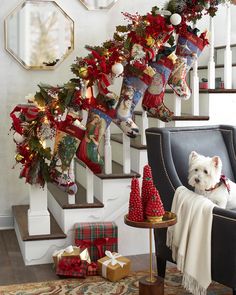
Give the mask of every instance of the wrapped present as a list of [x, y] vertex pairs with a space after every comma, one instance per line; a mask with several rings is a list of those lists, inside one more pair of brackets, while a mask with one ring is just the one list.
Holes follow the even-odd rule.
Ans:
[[99, 259], [105, 256], [105, 251], [108, 250], [112, 252], [118, 252], [118, 240], [117, 238], [118, 234], [117, 225], [113, 222], [98, 222], [96, 223], [79, 223], [75, 225], [75, 244], [83, 249], [84, 248], [88, 248], [90, 256], [92, 262], [96, 262]]
[[87, 273], [88, 262], [84, 260], [82, 260], [78, 257], [64, 257], [62, 258], [61, 258], [57, 265], [56, 272], [57, 275], [71, 277], [76, 277], [85, 278]]
[[87, 272], [87, 276], [94, 276], [98, 274], [98, 267], [97, 263], [93, 262], [89, 264], [88, 263]]
[[56, 269], [59, 262], [62, 258], [78, 258], [83, 261], [86, 261], [89, 265], [91, 262], [90, 257], [87, 249], [83, 249], [83, 250], [79, 247], [70, 245], [64, 249], [59, 250], [54, 252], [53, 255], [53, 259], [55, 267]]
[[99, 274], [111, 281], [114, 282], [119, 280], [129, 275], [130, 271], [130, 260], [127, 258], [122, 256], [118, 253], [112, 253], [109, 251], [105, 251], [106, 256], [98, 260], [98, 270]]

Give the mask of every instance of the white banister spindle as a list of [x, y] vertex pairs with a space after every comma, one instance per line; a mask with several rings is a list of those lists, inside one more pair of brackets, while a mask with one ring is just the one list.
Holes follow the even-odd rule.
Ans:
[[124, 174], [129, 174], [131, 171], [131, 166], [130, 143], [130, 139], [127, 135], [123, 134], [123, 170]]
[[231, 41], [231, 8], [230, 3], [227, 3], [226, 6], [226, 48], [224, 54], [224, 88], [227, 89], [231, 89], [232, 87], [232, 60]]
[[44, 188], [42, 188], [38, 185], [30, 185], [29, 188], [29, 199], [28, 220], [28, 231], [29, 235], [43, 235], [50, 234], [50, 215], [48, 210], [47, 209], [47, 184], [45, 184]]
[[199, 115], [199, 85], [198, 68], [198, 64], [197, 59], [196, 59], [193, 66], [193, 71], [192, 88], [192, 96], [191, 107], [191, 111], [192, 115]]
[[105, 169], [105, 174], [111, 174], [112, 172], [112, 153], [110, 141], [110, 136], [111, 132], [110, 130], [110, 126], [108, 126], [107, 130], [106, 128], [105, 136], [104, 151]]
[[86, 197], [87, 203], [94, 203], [94, 175], [92, 171], [87, 167], [86, 168]]
[[[72, 182], [75, 182], [75, 167], [74, 158], [73, 158], [70, 164], [69, 171], [69, 178], [70, 178]], [[68, 204], [75, 204], [75, 194], [68, 194]]]
[[174, 96], [174, 115], [176, 116], [180, 116], [181, 114], [181, 100], [175, 93]]
[[146, 145], [146, 136], [145, 131], [148, 127], [148, 121], [147, 112], [143, 110], [142, 112], [141, 125], [140, 127], [141, 131], [141, 143], [142, 145]]
[[215, 89], [215, 68], [214, 51], [214, 38], [215, 40], [214, 33], [214, 19], [215, 18], [211, 17], [208, 19], [210, 20], [209, 22], [210, 40], [210, 50], [208, 66], [208, 88], [211, 89]]

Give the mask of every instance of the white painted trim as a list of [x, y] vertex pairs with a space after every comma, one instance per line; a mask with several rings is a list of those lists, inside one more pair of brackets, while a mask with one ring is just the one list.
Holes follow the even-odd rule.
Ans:
[[0, 215], [0, 230], [10, 229], [14, 228], [14, 221], [13, 216], [9, 215]]

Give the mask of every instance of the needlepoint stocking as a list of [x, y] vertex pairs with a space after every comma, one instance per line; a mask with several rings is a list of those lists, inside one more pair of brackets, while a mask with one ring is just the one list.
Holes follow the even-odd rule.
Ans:
[[192, 30], [189, 26], [188, 28], [183, 27], [180, 31], [178, 39], [176, 52], [177, 58], [174, 68], [169, 78], [168, 83], [169, 85], [175, 92], [179, 97], [185, 100], [189, 99], [191, 95], [191, 92], [187, 84], [186, 80], [186, 76], [189, 71], [197, 59], [200, 55], [204, 48], [208, 44], [208, 40], [206, 38], [206, 33], [202, 33], [199, 37], [197, 34], [196, 29]]

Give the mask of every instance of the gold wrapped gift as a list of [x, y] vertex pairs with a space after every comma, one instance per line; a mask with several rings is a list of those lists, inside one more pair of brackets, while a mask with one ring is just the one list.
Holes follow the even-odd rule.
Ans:
[[64, 249], [59, 250], [54, 252], [53, 255], [53, 259], [55, 267], [57, 267], [57, 265], [60, 259], [63, 258], [67, 258], [80, 257], [81, 260], [84, 260], [87, 261], [90, 265], [91, 261], [91, 260], [87, 249], [81, 250], [80, 247], [73, 246], [69, 246]]
[[115, 252], [111, 253], [110, 251], [105, 251], [106, 256], [98, 260], [98, 270], [99, 274], [111, 281], [114, 282], [119, 280], [129, 275], [130, 271], [130, 266], [131, 264], [129, 259], [120, 255], [119, 253], [115, 253]]

